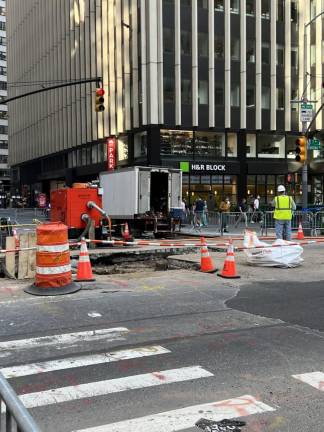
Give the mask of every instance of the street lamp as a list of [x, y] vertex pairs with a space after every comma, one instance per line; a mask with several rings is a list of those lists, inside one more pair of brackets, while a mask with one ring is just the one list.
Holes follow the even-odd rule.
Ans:
[[[324, 10], [318, 14], [311, 20], [308, 23], [304, 24], [304, 54], [303, 63], [304, 73], [303, 84], [304, 90], [301, 103], [308, 103], [307, 92], [307, 60], [307, 29], [316, 19], [324, 14]], [[306, 150], [306, 157], [302, 169], [302, 208], [307, 210], [308, 200], [308, 175], [307, 154]], [[302, 121], [302, 131], [304, 135], [307, 133], [307, 121]]]

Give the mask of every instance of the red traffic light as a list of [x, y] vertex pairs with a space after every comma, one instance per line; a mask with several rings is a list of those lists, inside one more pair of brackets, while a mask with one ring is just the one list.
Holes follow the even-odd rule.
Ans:
[[99, 96], [104, 96], [105, 94], [105, 90], [102, 88], [97, 88], [96, 91], [96, 95]]

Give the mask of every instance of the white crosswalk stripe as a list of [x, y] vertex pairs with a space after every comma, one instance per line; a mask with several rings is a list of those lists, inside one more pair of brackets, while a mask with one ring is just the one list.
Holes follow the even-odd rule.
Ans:
[[225, 418], [231, 418], [248, 416], [254, 414], [275, 411], [275, 409], [269, 406], [249, 395], [245, 395], [237, 398], [200, 405], [191, 406], [184, 408], [129, 420], [81, 430], [73, 432], [131, 432], [173, 432], [182, 430], [193, 427], [198, 420], [202, 417], [206, 418], [210, 420], [219, 421]]
[[163, 354], [170, 353], [170, 351], [163, 347], [159, 346], [150, 346], [144, 347], [99, 354], [66, 358], [50, 361], [34, 363], [25, 365], [8, 367], [1, 369], [2, 374], [7, 378], [12, 378], [62, 370], [76, 368], [125, 360], [158, 355]]
[[299, 380], [317, 389], [317, 390], [324, 391], [324, 373], [322, 372], [317, 371], [317, 372], [306, 373], [302, 374], [292, 375], [295, 379]]
[[118, 328], [99, 329], [91, 331], [87, 331], [52, 335], [33, 338], [22, 339], [0, 342], [0, 352], [14, 350], [36, 348], [54, 345], [64, 345], [70, 347], [77, 343], [103, 340], [107, 341], [120, 340], [125, 340], [124, 336], [130, 331], [124, 327], [116, 327]]
[[54, 389], [33, 393], [24, 394], [19, 397], [26, 408], [31, 408], [60, 403], [86, 398], [106, 395], [125, 391], [163, 385], [180, 382], [188, 381], [213, 376], [213, 374], [204, 369], [200, 366], [194, 366], [190, 367], [186, 367], [131, 376], [102, 381], [71, 386]]

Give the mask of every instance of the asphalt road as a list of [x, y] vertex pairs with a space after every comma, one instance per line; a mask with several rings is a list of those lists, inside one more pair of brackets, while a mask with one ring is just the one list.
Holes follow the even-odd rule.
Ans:
[[68, 432], [84, 430], [88, 432], [145, 432], [198, 431], [194, 423], [201, 418], [220, 420], [224, 418], [244, 418], [247, 424], [242, 430], [248, 432], [323, 432], [324, 414], [324, 366], [323, 319], [320, 313], [324, 306], [323, 281], [307, 283], [267, 282], [266, 284], [225, 281], [214, 275], [207, 275], [183, 270], [163, 272], [132, 279], [129, 275], [70, 296], [51, 298], [26, 298], [0, 303], [0, 367], [41, 427], [45, 432]]

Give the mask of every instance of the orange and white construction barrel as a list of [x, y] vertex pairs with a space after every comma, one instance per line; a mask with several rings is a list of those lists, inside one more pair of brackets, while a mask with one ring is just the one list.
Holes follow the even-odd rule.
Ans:
[[43, 296], [68, 294], [80, 290], [81, 286], [72, 281], [72, 277], [68, 236], [68, 227], [64, 224], [60, 222], [49, 222], [37, 226], [36, 232], [37, 240], [36, 263], [36, 272], [35, 281], [33, 285], [26, 288], [25, 291], [31, 294]]

